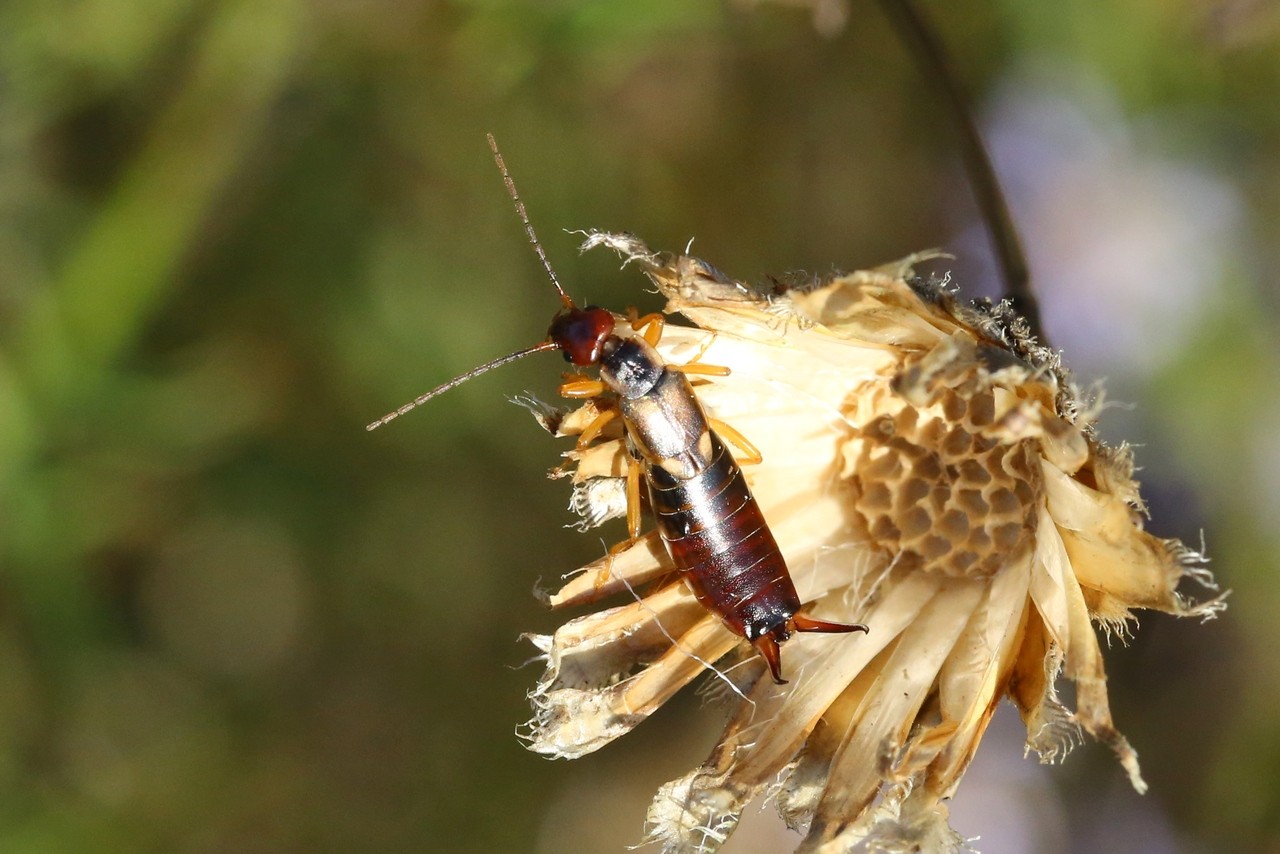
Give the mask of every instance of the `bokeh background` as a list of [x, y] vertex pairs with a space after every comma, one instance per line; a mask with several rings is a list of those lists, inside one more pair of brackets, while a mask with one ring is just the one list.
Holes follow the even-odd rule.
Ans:
[[[993, 292], [996, 277], [944, 107], [875, 4], [453, 0], [9, 0], [0, 6], [0, 852], [612, 852], [639, 840], [650, 793], [703, 758], [721, 718], [690, 693], [600, 755], [554, 764], [524, 751], [514, 734], [538, 669], [519, 634], [557, 626], [530, 590], [602, 552], [601, 537], [567, 530], [567, 486], [544, 479], [561, 448], [506, 398], [527, 389], [551, 398], [561, 363], [543, 355], [483, 377], [372, 435], [362, 425], [440, 381], [540, 338], [557, 304], [516, 220], [483, 137], [496, 134], [554, 264], [573, 295], [612, 307], [656, 305], [641, 276], [607, 256], [576, 258], [574, 228], [633, 230], [658, 248], [685, 247], [741, 278], [876, 265], [931, 246], [952, 250], [954, 279], [970, 294]], [[1017, 716], [1004, 709], [954, 803], [954, 824], [992, 852], [1280, 851], [1280, 566], [1280, 404], [1276, 403], [1280, 205], [1280, 7], [1265, 0], [1074, 0], [1062, 3], [962, 0], [925, 4], [974, 100], [1030, 255], [1050, 334], [1085, 384], [1107, 379], [1106, 436], [1136, 443], [1155, 533], [1205, 542], [1233, 606], [1208, 626], [1145, 615], [1135, 640], [1108, 653], [1115, 718], [1141, 753], [1151, 794], [1135, 796], [1106, 750], [1088, 743], [1054, 769], [1023, 758]], [[794, 843], [766, 813], [749, 815], [729, 851], [779, 852]]]

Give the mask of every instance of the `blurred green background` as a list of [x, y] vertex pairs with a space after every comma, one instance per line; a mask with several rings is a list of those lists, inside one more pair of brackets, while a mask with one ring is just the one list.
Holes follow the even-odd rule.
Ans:
[[[612, 307], [656, 305], [641, 276], [607, 256], [576, 258], [574, 228], [631, 230], [661, 249], [685, 247], [737, 277], [870, 266], [937, 245], [956, 252], [955, 280], [970, 293], [993, 292], [995, 279], [945, 110], [874, 4], [457, 0], [9, 0], [0, 7], [0, 852], [265, 851], [610, 852], [637, 840], [652, 789], [702, 760], [721, 718], [688, 695], [603, 753], [566, 765], [526, 753], [514, 734], [539, 667], [518, 635], [558, 625], [529, 592], [601, 552], [603, 539], [565, 529], [567, 486], [544, 479], [561, 448], [505, 398], [528, 388], [551, 398], [561, 362], [545, 355], [485, 376], [372, 435], [362, 425], [446, 378], [540, 338], [557, 304], [517, 222], [483, 138], [496, 134], [552, 260], [572, 295]], [[1141, 753], [1151, 794], [1134, 796], [1106, 750], [1089, 744], [1052, 770], [1022, 758], [1016, 716], [1000, 715], [955, 803], [955, 824], [988, 851], [1280, 851], [1280, 581], [1276, 559], [1280, 474], [1276, 271], [1280, 255], [1280, 8], [1263, 0], [1082, 0], [1056, 4], [966, 0], [926, 5], [973, 95], [1031, 257], [1051, 336], [1085, 384], [1107, 377], [1106, 436], [1136, 442], [1155, 533], [1206, 542], [1221, 583], [1236, 590], [1224, 620], [1204, 626], [1146, 615], [1134, 642], [1108, 653], [1115, 719]], [[780, 851], [795, 840], [753, 812], [731, 851]]]

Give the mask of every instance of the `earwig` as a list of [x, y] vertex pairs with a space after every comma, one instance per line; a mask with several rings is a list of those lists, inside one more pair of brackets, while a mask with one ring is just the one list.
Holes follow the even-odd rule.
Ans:
[[[670, 559], [701, 604], [735, 634], [749, 641], [764, 659], [775, 682], [783, 685], [780, 645], [796, 632], [840, 633], [867, 630], [867, 626], [821, 621], [800, 613], [802, 605], [783, 556], [740, 468], [698, 401], [685, 372], [725, 375], [728, 369], [705, 365], [675, 366], [667, 364], [655, 348], [662, 334], [662, 316], [633, 317], [623, 326], [610, 311], [596, 306], [578, 307], [561, 286], [539, 242], [492, 135], [488, 136], [490, 148], [530, 241], [564, 304], [553, 318], [544, 341], [478, 367], [438, 387], [367, 426], [373, 430], [438, 395], [486, 371], [536, 352], [558, 350], [577, 368], [597, 367], [600, 379], [572, 378], [560, 386], [561, 396], [578, 399], [609, 397], [611, 403], [583, 433], [584, 446], [611, 420], [621, 417], [629, 453], [627, 476], [627, 546], [640, 538], [641, 482], [647, 486], [649, 507]], [[735, 431], [720, 424], [720, 431], [737, 445], [749, 444]]]

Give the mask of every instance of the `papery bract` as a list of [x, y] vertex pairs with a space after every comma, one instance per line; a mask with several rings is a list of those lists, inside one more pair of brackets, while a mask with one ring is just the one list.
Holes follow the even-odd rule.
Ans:
[[[799, 636], [785, 645], [792, 685], [775, 686], [745, 645], [702, 608], [670, 569], [654, 535], [584, 568], [549, 599], [553, 607], [616, 598], [623, 604], [572, 620], [551, 636], [532, 637], [548, 667], [530, 696], [536, 711], [527, 735], [533, 751], [570, 759], [599, 748], [640, 723], [674, 693], [711, 667], [740, 699], [720, 742], [702, 766], [661, 788], [649, 812], [649, 834], [669, 851], [710, 851], [728, 836], [748, 801], [770, 791], [787, 823], [807, 833], [801, 851], [842, 852], [863, 841], [891, 850], [951, 850], [964, 843], [948, 826], [946, 807], [1000, 699], [1012, 699], [1028, 728], [1027, 746], [1049, 762], [1065, 756], [1081, 730], [1112, 747], [1138, 791], [1144, 790], [1136, 754], [1112, 722], [1095, 622], [1123, 633], [1135, 607], [1209, 619], [1224, 607], [1221, 596], [1196, 605], [1176, 592], [1185, 576], [1216, 590], [1199, 554], [1179, 543], [1146, 534], [1129, 451], [1102, 446], [1092, 428], [1093, 406], [1080, 398], [1054, 353], [1038, 345], [1007, 306], [962, 307], [943, 286], [913, 278], [911, 262], [807, 283], [765, 297], [690, 256], [653, 253], [633, 236], [591, 233], [583, 248], [606, 245], [640, 267], [695, 328], [668, 326], [660, 350], [674, 364], [694, 358], [733, 368], [730, 377], [710, 377], [696, 389], [704, 408], [748, 437], [765, 458], [745, 473], [784, 554], [802, 599], [828, 619], [867, 623], [867, 637]], [[617, 427], [608, 440], [567, 454], [574, 485], [573, 507], [589, 527], [621, 514], [617, 480], [625, 469], [625, 443]], [[578, 435], [597, 415], [591, 403], [556, 420], [559, 435]], [[1053, 688], [1060, 674], [1076, 683], [1076, 711], [1064, 709]]]

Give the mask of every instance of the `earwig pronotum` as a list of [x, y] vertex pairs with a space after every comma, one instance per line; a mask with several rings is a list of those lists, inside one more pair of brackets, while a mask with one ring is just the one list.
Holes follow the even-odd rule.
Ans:
[[570, 378], [558, 388], [562, 396], [575, 399], [611, 398], [579, 440], [585, 448], [611, 420], [621, 417], [630, 454], [626, 477], [628, 545], [639, 539], [641, 524], [641, 480], [647, 484], [648, 503], [669, 557], [700, 603], [735, 633], [749, 641], [764, 659], [775, 682], [782, 684], [780, 644], [796, 632], [840, 633], [867, 630], [866, 626], [817, 620], [799, 613], [802, 605], [781, 552], [740, 468], [720, 434], [759, 461], [758, 451], [731, 427], [707, 418], [685, 374], [727, 375], [729, 369], [701, 364], [676, 366], [666, 363], [656, 349], [665, 322], [660, 314], [637, 317], [631, 312], [624, 328], [610, 311], [596, 306], [578, 307], [562, 287], [536, 235], [494, 139], [488, 135], [490, 148], [528, 237], [564, 306], [552, 319], [545, 341], [486, 363], [447, 382], [371, 424], [366, 429], [375, 429], [438, 395], [482, 373], [537, 352], [559, 350], [575, 367], [598, 367], [600, 379]]

